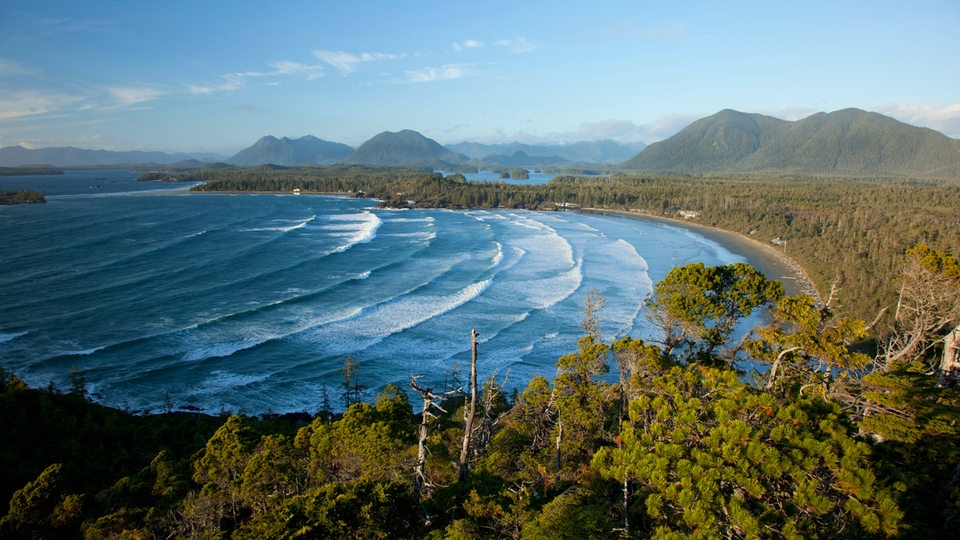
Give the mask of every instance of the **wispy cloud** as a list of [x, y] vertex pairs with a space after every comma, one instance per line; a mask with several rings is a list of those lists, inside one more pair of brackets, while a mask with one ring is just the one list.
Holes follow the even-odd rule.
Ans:
[[909, 104], [897, 103], [883, 105], [873, 108], [874, 111], [887, 115], [912, 125], [931, 128], [954, 138], [960, 138], [960, 102], [940, 107], [927, 104]]
[[404, 82], [413, 83], [421, 83], [452, 80], [473, 76], [475, 75], [470, 66], [462, 64], [450, 64], [437, 67], [428, 67], [415, 70], [409, 70], [404, 72], [405, 76]]
[[370, 53], [366, 52], [357, 54], [341, 51], [316, 50], [312, 54], [320, 60], [344, 73], [348, 73], [356, 71], [361, 64], [370, 63], [378, 61], [392, 60], [403, 58], [404, 55], [388, 53]]
[[307, 64], [291, 61], [282, 60], [271, 63], [270, 67], [274, 69], [274, 74], [281, 75], [303, 76], [308, 80], [314, 80], [322, 77], [326, 74], [323, 66], [317, 65]]
[[[214, 82], [199, 84], [187, 84], [188, 93], [195, 95], [208, 95], [217, 93], [234, 91], [245, 87], [250, 79], [275, 77], [282, 76], [301, 77], [307, 80], [314, 80], [324, 77], [326, 73], [322, 65], [310, 64], [287, 60], [279, 60], [269, 63], [269, 71], [244, 71], [218, 75]], [[271, 86], [280, 86], [279, 81], [268, 81], [264, 84]]]
[[47, 114], [58, 111], [66, 107], [83, 101], [87, 98], [58, 93], [26, 92], [0, 93], [0, 120], [9, 120], [17, 118]]
[[471, 49], [480, 48], [484, 46], [484, 42], [477, 40], [465, 40], [461, 42], [454, 42], [452, 46], [455, 51], [460, 52], [466, 49]]
[[493, 45], [509, 48], [514, 53], [528, 53], [539, 49], [540, 46], [522, 37], [516, 37], [518, 38], [496, 40]]
[[38, 74], [38, 70], [24, 66], [16, 62], [2, 58], [0, 58], [0, 75], [7, 76], [30, 76]]
[[242, 73], [234, 73], [217, 76], [219, 80], [210, 83], [196, 84], [187, 84], [186, 87], [189, 93], [195, 95], [210, 95], [216, 93], [233, 91], [243, 87], [246, 83], [247, 76]]
[[112, 86], [105, 88], [107, 94], [122, 106], [132, 105], [157, 99], [165, 94], [161, 89], [150, 86]]

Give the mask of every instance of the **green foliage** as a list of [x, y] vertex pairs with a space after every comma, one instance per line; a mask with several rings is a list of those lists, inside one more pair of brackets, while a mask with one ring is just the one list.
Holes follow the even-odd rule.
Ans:
[[411, 459], [411, 444], [414, 439], [411, 408], [406, 396], [394, 387], [389, 387], [380, 395], [375, 405], [364, 403], [355, 403], [335, 422], [329, 423], [320, 416], [297, 433], [295, 446], [307, 455], [310, 481], [315, 485], [330, 482], [344, 482], [356, 480], [399, 480], [405, 475], [402, 464]]
[[869, 446], [850, 437], [850, 428], [838, 406], [821, 400], [793, 400], [779, 404], [772, 395], [760, 392], [737, 380], [735, 373], [706, 367], [676, 368], [654, 379], [646, 394], [630, 402], [630, 419], [625, 424], [618, 447], [604, 447], [593, 459], [593, 467], [609, 479], [634, 483], [634, 502], [630, 508], [633, 523], [654, 537], [668, 537], [677, 534], [716, 537], [730, 533], [738, 537], [777, 536], [805, 538], [836, 534], [843, 529], [845, 535], [896, 534], [901, 516], [894, 493], [880, 483], [871, 467]]
[[577, 353], [562, 356], [557, 363], [557, 374], [554, 381], [553, 402], [558, 414], [553, 436], [560, 441], [556, 456], [557, 468], [563, 470], [563, 478], [574, 478], [580, 464], [607, 438], [607, 429], [613, 421], [611, 403], [615, 403], [615, 396], [609, 391], [609, 385], [600, 378], [609, 370], [607, 359], [609, 347], [602, 343], [595, 342], [593, 337], [587, 335], [579, 341]]
[[611, 528], [606, 516], [604, 506], [596, 501], [590, 500], [581, 490], [571, 490], [558, 496], [548, 503], [543, 508], [535, 517], [524, 524], [521, 533], [522, 539], [600, 539], [609, 538]]
[[45, 536], [55, 531], [66, 536], [69, 527], [78, 525], [80, 521], [83, 501], [83, 495], [65, 493], [63, 465], [58, 463], [48, 467], [34, 480], [28, 483], [11, 497], [7, 514], [0, 521], [0, 536]]
[[347, 482], [326, 484], [301, 495], [283, 500], [277, 511], [257, 518], [234, 535], [238, 538], [258, 539], [263, 538], [386, 539], [411, 537], [417, 529], [417, 517], [419, 513], [417, 502], [409, 483], [358, 480]]
[[760, 377], [763, 387], [783, 395], [794, 395], [803, 388], [813, 388], [825, 396], [831, 396], [837, 376], [845, 380], [851, 371], [856, 372], [866, 367], [872, 360], [864, 354], [851, 350], [851, 345], [867, 336], [864, 321], [858, 319], [837, 317], [826, 307], [818, 307], [812, 297], [805, 295], [783, 297], [771, 311], [774, 321], [769, 325], [756, 330], [757, 338], [746, 340], [745, 347], [751, 359], [770, 365], [770, 369]]
[[783, 294], [783, 285], [778, 281], [770, 281], [761, 273], [746, 263], [709, 267], [700, 262], [672, 269], [666, 277], [655, 285], [653, 295], [646, 303], [652, 320], [664, 332], [664, 346], [667, 354], [677, 354], [682, 361], [693, 363], [715, 363], [718, 359], [714, 352], [727, 343], [738, 322], [761, 306], [779, 299]]
[[960, 460], [960, 387], [935, 387], [923, 361], [909, 363], [901, 363], [868, 375], [862, 380], [861, 399], [855, 404], [861, 416], [858, 427], [872, 438], [884, 442], [876, 445], [879, 465], [888, 482], [902, 485], [901, 505], [910, 524], [905, 534], [912, 538], [950, 537], [956, 519], [960, 518], [960, 486], [957, 481], [958, 464]]
[[37, 203], [46, 203], [45, 194], [42, 192], [27, 190], [23, 190], [16, 192], [10, 192], [0, 191], [0, 205], [26, 204]]

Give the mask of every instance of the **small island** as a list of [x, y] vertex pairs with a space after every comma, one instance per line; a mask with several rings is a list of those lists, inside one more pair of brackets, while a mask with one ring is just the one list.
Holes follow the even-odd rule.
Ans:
[[23, 190], [25, 191], [11, 192], [0, 191], [0, 205], [28, 204], [45, 203], [46, 201], [44, 193], [39, 191]]

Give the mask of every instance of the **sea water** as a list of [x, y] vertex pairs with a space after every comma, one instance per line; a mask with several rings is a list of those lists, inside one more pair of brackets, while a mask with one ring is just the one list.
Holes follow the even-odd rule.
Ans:
[[0, 189], [38, 189], [47, 192], [47, 204], [0, 206], [0, 365], [35, 386], [69, 388], [71, 377], [81, 377], [93, 398], [108, 405], [155, 412], [170, 407], [211, 412], [239, 411], [251, 414], [320, 410], [324, 392], [335, 403], [345, 358], [350, 355], [369, 397], [389, 383], [406, 388], [411, 376], [422, 376], [419, 384], [445, 390], [469, 368], [471, 328], [479, 331], [479, 375], [495, 375], [518, 388], [535, 375], [553, 376], [558, 357], [576, 350], [584, 297], [594, 288], [606, 299], [601, 325], [605, 342], [624, 336], [653, 339], [657, 331], [645, 320], [642, 305], [655, 283], [674, 267], [696, 261], [711, 265], [746, 261], [745, 257], [687, 229], [662, 222], [571, 213], [504, 210], [385, 210], [371, 200], [307, 195], [183, 193], [167, 185], [134, 183], [135, 174], [125, 171], [75, 171], [61, 177], [0, 178]]

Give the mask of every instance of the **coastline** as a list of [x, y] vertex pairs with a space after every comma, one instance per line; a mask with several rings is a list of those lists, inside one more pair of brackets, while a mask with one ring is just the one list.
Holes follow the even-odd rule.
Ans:
[[[646, 220], [670, 224], [691, 229], [708, 238], [719, 243], [748, 258], [753, 266], [769, 278], [781, 281], [788, 295], [806, 294], [812, 296], [818, 303], [822, 301], [822, 296], [803, 267], [782, 251], [771, 245], [737, 232], [685, 220], [655, 215], [633, 210], [614, 210], [599, 208], [582, 208], [572, 211], [627, 219]], [[162, 193], [207, 193], [296, 195], [287, 191], [200, 191], [186, 188], [182, 190], [169, 190]], [[335, 193], [304, 191], [298, 194], [307, 195], [352, 197], [351, 193]]]
[[580, 208], [579, 212], [622, 218], [664, 222], [691, 229], [710, 239], [732, 248], [734, 252], [745, 255], [757, 269], [769, 278], [781, 280], [788, 295], [806, 294], [811, 296], [818, 302], [822, 302], [822, 296], [802, 266], [776, 247], [736, 232], [684, 220], [654, 215], [637, 211], [613, 210], [598, 208]]

